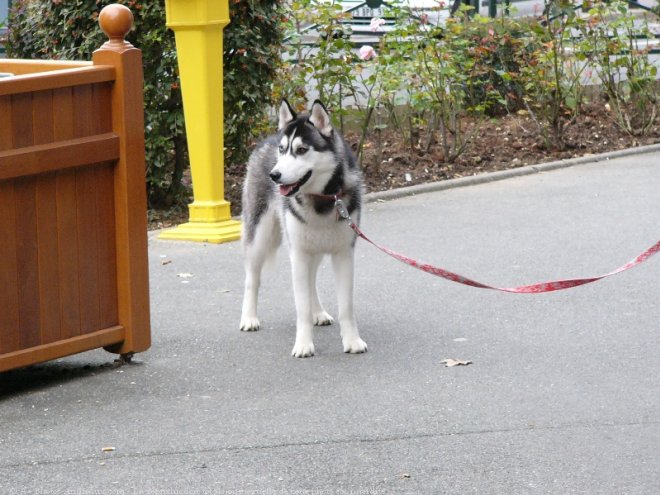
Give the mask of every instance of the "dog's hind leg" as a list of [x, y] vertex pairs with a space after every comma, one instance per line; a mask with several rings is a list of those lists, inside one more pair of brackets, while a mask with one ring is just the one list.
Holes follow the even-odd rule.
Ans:
[[312, 279], [311, 286], [311, 299], [313, 323], [317, 326], [324, 326], [331, 325], [335, 320], [326, 312], [321, 303], [317, 292], [316, 281], [319, 267], [323, 257], [322, 253], [312, 258], [311, 275]]
[[279, 220], [272, 208], [264, 214], [250, 239], [246, 239], [244, 230], [245, 277], [245, 284], [240, 327], [240, 331], [257, 331], [261, 327], [257, 314], [257, 307], [258, 293], [261, 283], [262, 272], [265, 264], [274, 260], [281, 241], [281, 232]]

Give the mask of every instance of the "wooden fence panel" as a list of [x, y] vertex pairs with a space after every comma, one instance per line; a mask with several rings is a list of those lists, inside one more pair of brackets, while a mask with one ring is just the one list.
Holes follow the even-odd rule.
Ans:
[[13, 183], [9, 183], [0, 181], [0, 232], [3, 232], [3, 238], [0, 244], [0, 260], [2, 260], [2, 269], [0, 269], [0, 320], [0, 353], [5, 354], [20, 349], [18, 278], [18, 262], [16, 254], [16, 232], [14, 188]]
[[61, 309], [59, 259], [59, 252], [57, 230], [57, 192], [56, 173], [50, 173], [39, 176], [37, 183], [37, 224], [39, 283], [40, 317], [41, 329], [41, 343], [45, 344], [55, 342], [61, 338]]
[[97, 224], [99, 293], [100, 306], [99, 317], [99, 324], [102, 329], [119, 324], [118, 313], [118, 295], [116, 262], [117, 256], [115, 228], [115, 212], [114, 181], [113, 168], [109, 166], [99, 166], [96, 170], [97, 182], [99, 186], [99, 193], [96, 198], [98, 219]]
[[93, 169], [77, 170], [76, 177], [76, 190], [78, 233], [77, 239], [78, 247], [78, 252], [83, 254], [79, 258], [80, 303], [81, 324], [80, 333], [88, 333], [98, 329], [99, 321], [99, 299], [97, 234], [94, 222], [97, 216], [96, 210], [95, 183], [95, 174]]
[[59, 289], [61, 304], [61, 337], [65, 339], [79, 335], [81, 316], [78, 302], [80, 297], [79, 276], [78, 262], [79, 258], [78, 243], [72, 241], [78, 238], [76, 195], [76, 175], [75, 170], [58, 172], [56, 181], [57, 185], [56, 207], [58, 214], [57, 226], [58, 238], [58, 257], [57, 261], [60, 276], [59, 281]]
[[[0, 69], [22, 75], [0, 81], [0, 231], [3, 237], [0, 247], [0, 371], [38, 362], [98, 347], [112, 348], [113, 352], [128, 353], [144, 351], [150, 345], [146, 248], [146, 198], [144, 180], [144, 142], [141, 100], [141, 60], [139, 51], [115, 37], [95, 54], [94, 63], [41, 63], [37, 61], [0, 61]], [[110, 5], [120, 16], [126, 15], [127, 9]]]
[[36, 225], [36, 177], [31, 177], [17, 179], [14, 183], [14, 196], [16, 207], [16, 254], [18, 269], [18, 277], [19, 297], [18, 301], [19, 313], [19, 330], [21, 347], [25, 348], [40, 345], [40, 312], [38, 268], [38, 243]]

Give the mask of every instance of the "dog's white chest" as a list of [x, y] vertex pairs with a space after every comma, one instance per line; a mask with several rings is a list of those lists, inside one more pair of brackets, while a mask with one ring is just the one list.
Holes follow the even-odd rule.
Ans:
[[342, 221], [337, 222], [334, 215], [319, 217], [312, 216], [312, 219], [306, 219], [304, 223], [295, 218], [290, 214], [285, 214], [285, 226], [288, 239], [292, 247], [298, 248], [311, 253], [336, 253], [350, 247], [353, 242], [354, 234], [346, 222]]

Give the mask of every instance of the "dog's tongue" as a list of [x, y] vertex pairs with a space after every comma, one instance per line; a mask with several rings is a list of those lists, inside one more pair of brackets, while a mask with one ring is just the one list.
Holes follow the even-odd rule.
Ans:
[[286, 196], [291, 193], [291, 192], [295, 187], [298, 184], [296, 183], [292, 184], [286, 185], [281, 185], [279, 186], [279, 190], [281, 195]]

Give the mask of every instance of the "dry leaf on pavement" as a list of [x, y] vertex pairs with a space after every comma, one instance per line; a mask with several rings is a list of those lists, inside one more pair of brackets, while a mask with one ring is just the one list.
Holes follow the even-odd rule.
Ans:
[[441, 363], [443, 363], [448, 367], [452, 367], [461, 365], [465, 366], [473, 363], [471, 362], [473, 361], [466, 360], [462, 360], [449, 358], [441, 361]]

